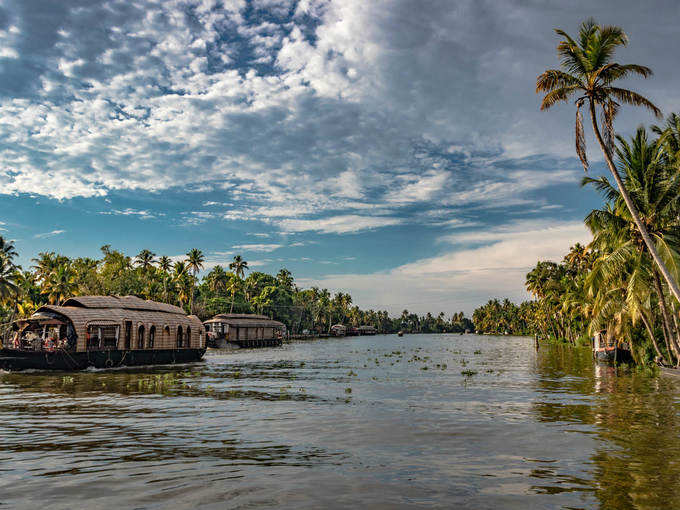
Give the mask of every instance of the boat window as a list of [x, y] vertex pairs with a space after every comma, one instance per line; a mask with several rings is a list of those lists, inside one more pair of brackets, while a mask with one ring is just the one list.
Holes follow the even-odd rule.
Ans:
[[156, 326], [151, 326], [149, 331], [148, 346], [151, 349], [155, 348], [154, 347], [155, 339]]
[[181, 348], [183, 345], [183, 330], [181, 326], [178, 326], [177, 333], [177, 348]]
[[88, 350], [100, 350], [101, 346], [100, 342], [101, 336], [100, 327], [96, 325], [90, 325], [88, 327], [86, 339], [86, 345]]
[[119, 326], [115, 325], [109, 325], [105, 326], [100, 326], [99, 328], [100, 332], [99, 332], [102, 343], [103, 349], [116, 349], [118, 345], [119, 330]]
[[140, 325], [138, 329], [138, 348], [140, 349], [144, 349], [144, 338], [145, 330], [143, 325]]
[[124, 347], [127, 351], [131, 348], [132, 322], [130, 321], [126, 321], [125, 324], [125, 332]]
[[187, 327], [186, 334], [186, 347], [189, 348], [190, 348], [191, 340], [191, 328], [189, 327]]

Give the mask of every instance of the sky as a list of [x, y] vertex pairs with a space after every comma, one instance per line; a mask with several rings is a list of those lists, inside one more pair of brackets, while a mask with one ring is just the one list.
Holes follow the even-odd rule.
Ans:
[[[57, 251], [69, 256], [98, 257], [104, 243], [133, 256], [145, 247], [157, 254], [177, 257], [196, 247], [206, 254], [206, 268], [228, 264], [236, 253], [245, 257], [253, 271], [277, 272], [283, 266], [292, 271], [299, 286], [316, 285], [350, 293], [361, 308], [467, 313], [494, 296], [525, 300], [524, 275], [540, 259], [559, 260], [572, 244], [590, 240], [582, 218], [601, 201], [594, 191], [579, 187], [583, 171], [573, 152], [573, 104], [540, 113], [534, 80], [544, 69], [557, 66], [555, 27], [574, 33], [589, 15], [604, 24], [618, 24], [627, 31], [631, 43], [617, 54], [618, 61], [652, 66], [654, 77], [624, 84], [644, 93], [666, 113], [680, 110], [680, 78], [675, 41], [680, 17], [679, 1], [401, 0], [108, 0], [0, 0], [0, 235], [14, 240], [24, 267], [41, 251]], [[623, 108], [615, 129], [629, 135], [638, 124], [656, 122], [648, 113]], [[604, 168], [592, 139], [588, 139], [593, 174]]]

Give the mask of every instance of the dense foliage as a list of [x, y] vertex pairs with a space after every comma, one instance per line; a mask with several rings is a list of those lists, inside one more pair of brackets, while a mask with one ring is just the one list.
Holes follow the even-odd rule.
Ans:
[[339, 292], [332, 295], [329, 290], [316, 288], [299, 289], [289, 271], [282, 268], [275, 276], [254, 270], [247, 275], [248, 263], [237, 255], [227, 269], [217, 265], [200, 278], [205, 259], [199, 249], [190, 250], [184, 260], [174, 261], [164, 256], [159, 258], [147, 248], [132, 258], [106, 245], [101, 248], [102, 256], [99, 260], [88, 258], [69, 258], [52, 252], [39, 254], [30, 269], [24, 270], [14, 263], [17, 254], [13, 244], [0, 236], [0, 322], [6, 323], [14, 318], [28, 316], [43, 304], [61, 302], [69, 297], [79, 295], [134, 295], [147, 299], [176, 304], [204, 319], [219, 313], [255, 313], [264, 314], [283, 322], [291, 332], [327, 332], [332, 324], [339, 323], [353, 326], [372, 325], [380, 332], [461, 332], [472, 329], [472, 323], [462, 312], [454, 313], [449, 320], [444, 314], [419, 316], [406, 310], [398, 317], [390, 317], [387, 311], [361, 310], [347, 293]]
[[[606, 177], [595, 178], [585, 177], [582, 184], [595, 187], [604, 197], [603, 207], [590, 212], [584, 220], [594, 239], [588, 246], [574, 245], [560, 263], [541, 261], [526, 275], [526, 287], [536, 300], [517, 306], [506, 300], [502, 303], [495, 300], [475, 310], [473, 317], [477, 330], [491, 333], [533, 334], [574, 343], [585, 342], [597, 332], [605, 331], [619, 342], [632, 345], [634, 358], [639, 362], [655, 359], [665, 364], [677, 364], [680, 359], [680, 325], [678, 317], [679, 305], [653, 260], [618, 189]], [[664, 126], [652, 128], [657, 138], [650, 140], [646, 130], [640, 127], [630, 141], [618, 136], [615, 151], [618, 170], [628, 191], [658, 250], [674, 278], [680, 277], [680, 116], [672, 114]]]

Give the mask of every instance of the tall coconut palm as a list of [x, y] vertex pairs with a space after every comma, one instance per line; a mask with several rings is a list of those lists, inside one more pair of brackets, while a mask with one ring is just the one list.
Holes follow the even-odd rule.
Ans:
[[164, 255], [158, 259], [158, 268], [161, 272], [161, 277], [163, 284], [163, 293], [164, 301], [168, 301], [168, 283], [171, 279], [169, 274], [172, 266], [172, 262], [170, 258]]
[[[615, 148], [619, 169], [623, 175], [625, 188], [629, 191], [641, 219], [648, 227], [650, 236], [661, 253], [674, 277], [680, 276], [680, 228], [677, 220], [680, 209], [680, 175], [668, 167], [661, 144], [648, 141], [645, 128], [639, 128], [630, 143], [621, 137], [617, 137], [618, 144]], [[659, 272], [652, 262], [648, 248], [639, 232], [619, 190], [604, 177], [594, 179], [586, 177], [582, 182], [593, 185], [609, 200], [606, 208], [593, 210], [586, 219], [586, 223], [595, 236], [594, 246], [600, 249], [604, 254], [603, 258], [611, 274], [629, 274], [632, 282], [635, 276], [640, 281], [644, 279], [649, 287], [654, 289], [657, 295], [662, 316], [664, 336], [676, 357], [680, 360], [680, 334], [671, 318]], [[599, 261], [589, 278], [597, 278], [603, 261]], [[644, 267], [644, 260], [649, 260], [648, 269], [644, 271], [634, 269]]]
[[672, 112], [667, 118], [665, 124], [661, 126], [652, 126], [652, 131], [658, 135], [660, 143], [663, 145], [670, 165], [677, 170], [680, 170], [680, 115]]
[[[616, 48], [627, 45], [628, 39], [622, 28], [614, 26], [600, 26], [591, 18], [581, 25], [578, 42], [562, 30], [555, 30], [563, 39], [557, 47], [562, 69], [549, 69], [537, 77], [536, 93], [545, 93], [540, 110], [547, 110], [559, 102], [566, 102], [576, 95], [576, 151], [586, 171], [588, 167], [581, 108], [587, 105], [594, 133], [602, 151], [607, 165], [612, 174], [635, 223], [653, 259], [667, 283], [673, 295], [680, 301], [680, 289], [675, 278], [671, 274], [648, 233], [647, 227], [640, 218], [638, 211], [625, 186], [613, 161], [614, 119], [621, 104], [644, 107], [660, 118], [662, 112], [648, 99], [633, 91], [615, 86], [618, 80], [634, 75], [646, 78], [652, 75], [652, 70], [645, 66], [634, 64], [620, 64], [612, 61]], [[597, 119], [598, 111], [602, 118], [603, 134]]]
[[218, 265], [213, 268], [208, 274], [205, 278], [205, 280], [208, 285], [208, 287], [214, 294], [219, 295], [225, 293], [228, 287], [229, 277], [228, 273], [224, 269], [223, 267]]
[[136, 256], [135, 261], [138, 266], [142, 268], [143, 271], [147, 271], [154, 265], [156, 254], [147, 249], [144, 249]]
[[172, 261], [169, 257], [164, 255], [165, 256], [161, 256], [158, 260], [158, 268], [167, 273], [170, 272], [172, 265]]
[[58, 256], [53, 252], [40, 252], [37, 258], [31, 259], [35, 263], [34, 267], [37, 280], [45, 282], [49, 276], [58, 266]]
[[62, 264], [49, 274], [48, 278], [43, 284], [42, 289], [42, 293], [46, 295], [51, 304], [58, 304], [64, 300], [74, 295], [77, 290], [77, 284], [75, 280], [75, 276], [71, 270], [66, 264]]
[[0, 235], [0, 258], [4, 258], [10, 260], [11, 263], [17, 254], [13, 241], [6, 240], [3, 236]]
[[[194, 248], [187, 253], [187, 267], [191, 272], [193, 276], [193, 281], [196, 281], [198, 272], [204, 268], [205, 257], [201, 250]], [[193, 313], [194, 311], [194, 303], [195, 285], [192, 283], [190, 295], [190, 312]]]
[[[241, 281], [244, 278], [245, 272], [248, 268], [248, 263], [239, 255], [235, 255], [233, 261], [229, 264], [229, 268]], [[230, 313], [232, 313], [235, 299], [235, 286], [236, 282], [233, 282], [232, 287], [232, 300], [230, 309]]]
[[19, 288], [17, 282], [17, 270], [10, 258], [0, 257], [0, 304], [4, 304], [8, 302], [12, 299], [15, 299], [19, 291]]

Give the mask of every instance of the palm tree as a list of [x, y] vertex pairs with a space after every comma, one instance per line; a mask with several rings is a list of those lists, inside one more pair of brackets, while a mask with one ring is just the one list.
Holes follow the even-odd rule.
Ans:
[[16, 268], [9, 257], [0, 257], [0, 304], [6, 303], [17, 296], [19, 289], [17, 282], [17, 272]]
[[156, 255], [148, 249], [143, 249], [136, 257], [135, 261], [139, 267], [141, 267], [143, 271], [147, 272], [146, 271], [153, 266], [155, 257]]
[[217, 265], [208, 274], [205, 278], [209, 288], [214, 294], [219, 295], [222, 293], [226, 292], [228, 286], [229, 276], [222, 266]]
[[[680, 271], [680, 228], [677, 220], [680, 209], [680, 175], [667, 165], [662, 144], [649, 142], [644, 128], [639, 128], [630, 143], [618, 135], [615, 149], [620, 170], [624, 176], [625, 188], [629, 191], [641, 219], [649, 228], [649, 233], [663, 256], [669, 262], [676, 279]], [[592, 282], [602, 278], [601, 273], [610, 275], [608, 279], [628, 275], [628, 295], [632, 296], [633, 283], [644, 281], [647, 286], [655, 290], [662, 315], [663, 333], [670, 351], [680, 360], [680, 334], [671, 318], [659, 272], [652, 263], [648, 249], [639, 232], [619, 190], [604, 177], [598, 179], [584, 178], [584, 184], [593, 184], [609, 201], [605, 209], [592, 211], [586, 219], [586, 223], [596, 237], [592, 244], [604, 254], [588, 278]], [[649, 297], [639, 288], [636, 292], [635, 302], [644, 303]]]
[[[198, 272], [203, 269], [204, 265], [205, 258], [201, 250], [195, 248], [192, 249], [186, 254], [188, 258], [187, 261], [187, 267], [193, 274], [193, 280], [196, 281]], [[194, 303], [194, 295], [195, 291], [193, 283], [192, 284], [190, 296], [190, 312], [193, 313]]]
[[39, 281], [45, 282], [49, 276], [56, 268], [58, 266], [57, 261], [57, 255], [53, 252], [40, 252], [37, 258], [32, 259], [35, 264], [34, 266], [36, 277]]
[[165, 256], [161, 256], [158, 260], [158, 268], [167, 273], [169, 272], [172, 266], [172, 262], [170, 258], [169, 257], [164, 255]]
[[675, 169], [680, 169], [680, 115], [672, 112], [667, 118], [664, 126], [652, 126], [652, 131], [658, 135], [660, 143], [663, 145], [666, 151], [669, 162]]
[[13, 241], [9, 241], [0, 236], [0, 258], [4, 258], [10, 260], [10, 263], [17, 255], [17, 253]]
[[[653, 74], [650, 68], [635, 64], [621, 64], [611, 61], [618, 46], [625, 46], [628, 41], [627, 34], [618, 26], [599, 26], [594, 20], [590, 19], [581, 25], [577, 42], [564, 31], [557, 29], [556, 33], [564, 38], [557, 47], [558, 53], [562, 60], [562, 69], [549, 69], [537, 77], [536, 93], [546, 92], [540, 108], [545, 111], [559, 102], [566, 102], [577, 94], [576, 132], [576, 151], [586, 171], [588, 166], [581, 112], [581, 108], [587, 104], [594, 133], [602, 151], [607, 165], [615, 180], [627, 207], [652, 257], [662, 274], [674, 296], [680, 301], [680, 289], [657, 250], [613, 162], [613, 141], [614, 135], [613, 122], [621, 103], [644, 107], [660, 118], [661, 112], [651, 101], [636, 92], [612, 85], [617, 81], [634, 74], [647, 78]], [[597, 119], [598, 110], [601, 114], [604, 136], [601, 131]]]
[[77, 285], [74, 274], [66, 264], [62, 264], [51, 273], [43, 284], [42, 289], [42, 293], [46, 295], [51, 304], [57, 304], [61, 302], [65, 299], [74, 295], [77, 289]]
[[[228, 268], [241, 280], [244, 278], [245, 272], [248, 268], [248, 264], [240, 255], [236, 255], [233, 259]], [[230, 309], [230, 313], [232, 313], [234, 304], [235, 296], [235, 287], [236, 281], [232, 285], [232, 300]]]
[[188, 298], [186, 290], [187, 271], [188, 271], [185, 263], [181, 261], [176, 261], [173, 266], [173, 271], [171, 276], [171, 280], [178, 294], [178, 298], [181, 306], [183, 306], [183, 304]]
[[172, 266], [172, 262], [170, 258], [164, 255], [158, 259], [158, 269], [162, 272], [161, 276], [163, 283], [163, 291], [164, 301], [168, 301], [168, 281], [172, 279], [169, 274]]

